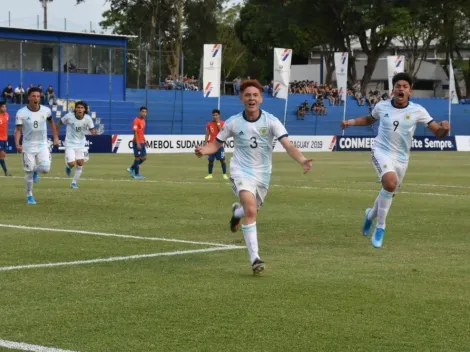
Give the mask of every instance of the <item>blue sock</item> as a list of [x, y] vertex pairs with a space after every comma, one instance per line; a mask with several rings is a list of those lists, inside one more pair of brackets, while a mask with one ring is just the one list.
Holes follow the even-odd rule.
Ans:
[[208, 166], [208, 170], [209, 174], [212, 174], [213, 173], [213, 169], [214, 165], [213, 162], [209, 162]]
[[226, 174], [227, 166], [226, 168], [226, 163], [222, 163], [222, 168], [223, 174]]
[[7, 167], [4, 159], [0, 159], [0, 165], [2, 168], [5, 174], [6, 174], [8, 170], [7, 171]]
[[134, 162], [132, 168], [135, 172], [136, 175], [139, 175], [139, 168], [140, 170], [139, 164], [139, 160], [134, 160]]

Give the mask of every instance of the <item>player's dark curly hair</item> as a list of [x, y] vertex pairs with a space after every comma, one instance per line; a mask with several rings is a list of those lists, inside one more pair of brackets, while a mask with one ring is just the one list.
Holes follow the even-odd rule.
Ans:
[[75, 108], [80, 105], [84, 107], [85, 109], [85, 114], [88, 114], [88, 104], [85, 102], [80, 100], [80, 101], [75, 102]]
[[400, 81], [401, 80], [407, 81], [411, 87], [413, 84], [413, 80], [410, 74], [409, 74], [405, 72], [400, 72], [402, 73], [398, 73], [393, 76], [392, 81], [393, 86], [395, 86], [396, 82]]

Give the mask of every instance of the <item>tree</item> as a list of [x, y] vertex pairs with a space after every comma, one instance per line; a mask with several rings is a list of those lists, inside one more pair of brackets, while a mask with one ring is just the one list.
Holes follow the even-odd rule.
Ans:
[[406, 57], [406, 66], [405, 71], [411, 74], [415, 80], [422, 62], [426, 60], [431, 45], [436, 42], [439, 35], [439, 31], [441, 19], [440, 12], [440, 4], [433, 0], [415, 0], [410, 3], [409, 11], [410, 21], [405, 24], [402, 31], [396, 39], [403, 45]]
[[243, 76], [247, 74], [248, 59], [248, 51], [245, 45], [242, 44], [237, 35], [235, 26], [241, 9], [241, 4], [236, 5], [219, 11], [217, 15], [217, 43], [221, 43], [223, 48], [222, 65], [222, 72], [223, 80], [233, 79], [237, 76]]
[[[215, 33], [215, 11], [226, 0], [107, 0], [110, 4], [110, 10], [104, 13], [104, 21], [99, 24], [105, 28], [111, 28], [113, 33], [140, 36], [138, 40], [130, 41], [129, 47], [148, 51], [148, 83], [150, 87], [154, 81], [159, 82], [162, 77], [157, 77], [155, 71], [156, 63], [161, 67], [162, 63], [160, 59], [161, 53], [165, 52], [165, 65], [168, 69], [169, 74], [175, 79], [180, 78], [182, 50], [183, 45], [193, 44], [188, 50], [188, 57], [191, 61], [186, 65], [193, 70], [199, 67], [194, 61], [199, 62], [202, 52], [202, 43], [199, 47], [201, 51], [193, 53], [197, 35], [200, 44], [201, 38], [207, 38], [206, 34], [213, 30]], [[78, 4], [85, 0], [78, 0]], [[203, 12], [205, 16], [199, 16]], [[185, 40], [188, 35], [189, 40]]]

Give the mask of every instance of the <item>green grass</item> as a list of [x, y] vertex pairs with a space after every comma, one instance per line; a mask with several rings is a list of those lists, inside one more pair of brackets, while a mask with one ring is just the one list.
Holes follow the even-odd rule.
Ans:
[[[360, 233], [365, 208], [372, 205], [380, 187], [367, 153], [315, 153], [313, 173], [302, 175], [300, 168], [284, 154], [275, 154], [272, 184], [257, 223], [261, 254], [268, 267], [262, 277], [252, 277], [247, 251], [242, 249], [60, 267], [0, 271], [0, 339], [81, 351], [333, 351], [468, 351], [470, 344], [470, 242], [468, 230], [470, 226], [470, 164], [467, 153], [422, 153], [413, 153], [406, 178], [389, 214], [384, 248], [377, 250]], [[221, 178], [219, 165], [215, 167], [214, 180], [205, 182], [206, 162], [191, 155], [151, 155], [141, 169], [148, 181], [129, 180], [125, 170], [130, 163], [131, 155], [92, 155], [84, 170], [79, 190], [69, 189], [70, 181], [63, 178], [63, 156], [54, 155], [52, 172], [34, 187], [38, 206], [26, 206], [19, 156], [11, 155], [7, 162], [16, 178], [0, 178], [1, 223], [6, 224], [112, 233], [239, 245], [244, 245], [242, 233], [232, 234], [228, 228], [231, 204], [235, 201], [230, 185]], [[61, 262], [207, 248], [211, 246], [68, 233], [0, 228], [0, 266]]]

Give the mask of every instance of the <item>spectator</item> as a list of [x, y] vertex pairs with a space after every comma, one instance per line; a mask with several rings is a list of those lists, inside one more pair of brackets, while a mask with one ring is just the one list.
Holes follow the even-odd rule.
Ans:
[[297, 110], [297, 120], [304, 120], [305, 116], [305, 111], [303, 105], [299, 105], [298, 109]]
[[34, 86], [31, 82], [27, 90], [28, 93], [30, 89], [35, 87]]
[[6, 102], [11, 101], [9, 102], [14, 103], [14, 95], [15, 97], [14, 91], [11, 84], [8, 84], [6, 88], [5, 87], [2, 93], [2, 97]]
[[46, 96], [46, 100], [49, 104], [50, 105], [57, 105], [57, 101], [55, 93], [52, 85], [49, 85], [49, 86], [46, 91], [45, 96]]
[[43, 104], [45, 103], [45, 97], [43, 91], [42, 85], [40, 83], [37, 87], [39, 90], [40, 88], [40, 103]]
[[15, 92], [14, 90], [16, 102], [19, 104], [22, 104], [24, 100], [26, 103], [26, 95], [24, 90], [21, 84], [16, 88], [15, 87]]

